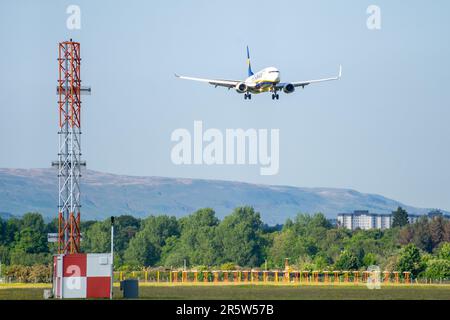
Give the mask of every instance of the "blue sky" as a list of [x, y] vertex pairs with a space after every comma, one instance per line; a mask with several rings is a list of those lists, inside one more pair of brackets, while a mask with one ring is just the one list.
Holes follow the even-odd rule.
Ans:
[[[0, 167], [47, 168], [57, 153], [57, 106], [55, 92], [57, 73], [57, 42], [71, 38], [82, 43], [82, 81], [92, 86], [93, 94], [83, 100], [83, 152], [90, 169], [125, 174], [220, 179], [311, 187], [345, 187], [364, 192], [381, 194], [415, 206], [450, 209], [450, 109], [448, 85], [450, 81], [449, 2], [445, 1], [288, 1], [276, 4], [271, 1], [15, 1], [2, 0], [0, 9]], [[259, 176], [259, 166], [175, 166], [170, 159], [172, 131], [181, 127], [193, 131], [193, 120], [202, 120], [205, 128], [280, 128], [280, 170], [277, 176]], [[251, 50], [253, 70], [273, 65], [280, 69], [283, 82], [334, 75], [339, 64], [343, 65], [342, 81], [312, 86], [273, 102], [269, 95], [257, 95], [249, 102], [233, 91], [175, 79], [173, 73], [222, 78], [245, 78], [245, 47], [248, 43]], [[372, 3], [381, 7], [382, 30], [372, 32], [366, 28], [366, 9]], [[66, 9], [72, 3], [81, 7], [81, 30], [68, 30]]]

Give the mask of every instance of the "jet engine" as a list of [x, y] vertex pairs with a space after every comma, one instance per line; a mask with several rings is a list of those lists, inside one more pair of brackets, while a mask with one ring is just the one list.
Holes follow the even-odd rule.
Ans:
[[237, 84], [235, 88], [238, 93], [243, 93], [247, 92], [248, 87], [247, 86], [245, 83], [241, 82], [242, 83]]
[[295, 88], [293, 84], [289, 83], [288, 83], [283, 86], [283, 92], [287, 94], [293, 93], [295, 90]]

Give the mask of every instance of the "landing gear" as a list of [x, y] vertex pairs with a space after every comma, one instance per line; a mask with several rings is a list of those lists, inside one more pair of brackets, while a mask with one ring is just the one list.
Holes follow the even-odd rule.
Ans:
[[247, 100], [247, 99], [251, 100], [251, 94], [249, 93], [245, 93], [244, 95], [244, 99]]
[[279, 94], [276, 92], [278, 91], [276, 87], [274, 85], [271, 89], [272, 95], [272, 100], [279, 100]]

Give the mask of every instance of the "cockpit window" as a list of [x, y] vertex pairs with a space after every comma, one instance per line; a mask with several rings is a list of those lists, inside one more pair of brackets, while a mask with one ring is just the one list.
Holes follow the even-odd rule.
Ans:
[[269, 73], [279, 73], [279, 71], [269, 71]]

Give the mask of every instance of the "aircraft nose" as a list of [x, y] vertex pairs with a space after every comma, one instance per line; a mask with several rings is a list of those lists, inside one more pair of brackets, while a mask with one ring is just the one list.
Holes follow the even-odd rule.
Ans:
[[278, 73], [274, 73], [275, 77], [274, 75], [275, 79], [273, 80], [278, 81], [280, 80], [280, 76], [279, 71]]

